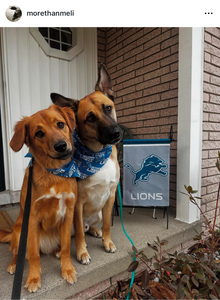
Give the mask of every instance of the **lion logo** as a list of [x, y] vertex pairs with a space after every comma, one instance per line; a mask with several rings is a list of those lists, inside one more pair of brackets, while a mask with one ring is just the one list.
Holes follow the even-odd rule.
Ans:
[[145, 157], [143, 161], [140, 169], [136, 171], [133, 168], [130, 164], [125, 164], [124, 166], [130, 170], [131, 174], [135, 175], [134, 176], [133, 181], [133, 185], [136, 186], [137, 186], [139, 181], [146, 181], [146, 182], [150, 180], [150, 175], [154, 174], [164, 176], [164, 177], [168, 175], [168, 172], [163, 170], [168, 167], [168, 166], [163, 159], [153, 154], [150, 154], [152, 155]]

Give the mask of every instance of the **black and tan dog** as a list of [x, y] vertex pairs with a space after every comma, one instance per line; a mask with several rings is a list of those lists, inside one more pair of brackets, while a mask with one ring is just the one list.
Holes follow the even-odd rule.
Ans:
[[[98, 80], [95, 87], [95, 92], [86, 96], [79, 101], [66, 98], [58, 94], [52, 93], [51, 98], [54, 103], [62, 107], [69, 106], [73, 109], [76, 115], [77, 126], [76, 129], [78, 135], [83, 144], [92, 151], [98, 153], [110, 145], [113, 145], [110, 156], [104, 166], [93, 175], [86, 178], [78, 182], [78, 190], [79, 194], [78, 201], [75, 207], [74, 222], [77, 253], [77, 259], [84, 264], [88, 264], [91, 259], [86, 247], [84, 228], [84, 224], [89, 226], [89, 231], [93, 236], [102, 237], [104, 247], [107, 252], [115, 252], [116, 248], [111, 239], [110, 232], [111, 213], [115, 198], [115, 193], [119, 179], [119, 167], [117, 159], [117, 150], [115, 144], [119, 142], [122, 137], [122, 133], [117, 123], [115, 108], [113, 101], [114, 99], [111, 79], [104, 65], [100, 65]], [[102, 220], [103, 219], [102, 231], [93, 226]]]

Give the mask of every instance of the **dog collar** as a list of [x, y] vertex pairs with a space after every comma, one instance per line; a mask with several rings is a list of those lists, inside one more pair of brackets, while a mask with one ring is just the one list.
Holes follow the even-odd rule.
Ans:
[[[94, 174], [102, 168], [110, 157], [112, 150], [112, 146], [107, 147], [98, 152], [95, 152], [87, 148], [83, 143], [74, 128], [74, 133], [72, 137], [74, 142], [74, 153], [72, 158], [71, 156], [71, 161], [60, 168], [51, 169], [47, 168], [48, 171], [55, 175], [66, 177], [77, 177], [78, 181], [84, 179]], [[24, 157], [31, 157], [33, 156], [29, 153]]]

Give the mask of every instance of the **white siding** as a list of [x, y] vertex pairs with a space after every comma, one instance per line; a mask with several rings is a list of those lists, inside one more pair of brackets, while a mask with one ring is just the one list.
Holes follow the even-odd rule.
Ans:
[[[95, 28], [88, 28], [80, 31], [84, 40], [84, 49], [70, 61], [60, 59], [46, 56], [37, 42], [30, 33], [29, 28], [3, 28], [4, 53], [3, 57], [8, 94], [4, 99], [5, 106], [9, 107], [9, 112], [5, 112], [7, 115], [6, 122], [3, 126], [8, 144], [13, 134], [13, 129], [16, 122], [22, 118], [22, 116], [30, 115], [38, 111], [47, 107], [51, 104], [50, 95], [51, 92], [56, 92], [76, 99], [80, 99], [88, 93], [93, 92], [97, 76], [97, 41]], [[23, 178], [24, 171], [28, 163], [29, 159], [25, 159], [24, 155], [27, 151], [26, 147], [18, 153], [14, 153], [7, 145], [9, 153], [9, 165], [11, 166], [9, 172], [9, 186], [6, 187], [11, 190], [20, 190]]]

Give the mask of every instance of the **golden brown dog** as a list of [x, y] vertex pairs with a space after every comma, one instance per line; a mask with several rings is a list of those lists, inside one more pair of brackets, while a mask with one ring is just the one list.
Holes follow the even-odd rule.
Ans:
[[[31, 292], [35, 292], [41, 285], [41, 275], [40, 256], [39, 249], [44, 253], [51, 253], [61, 246], [61, 269], [63, 278], [67, 280], [71, 284], [76, 281], [75, 271], [70, 258], [71, 228], [73, 220], [74, 208], [77, 198], [77, 183], [75, 178], [66, 178], [54, 175], [46, 169], [60, 168], [69, 162], [73, 153], [72, 133], [75, 126], [75, 117], [73, 111], [69, 108], [61, 108], [55, 105], [53, 105], [47, 109], [40, 111], [29, 117], [25, 117], [15, 125], [15, 132], [10, 143], [11, 148], [16, 152], [20, 150], [25, 143], [28, 147], [34, 158], [33, 169], [32, 194], [26, 255], [29, 259], [29, 272], [25, 287]], [[28, 174], [29, 166], [26, 170], [21, 192], [20, 205], [20, 211], [12, 232], [4, 230], [0, 230], [0, 241], [5, 242], [10, 242], [10, 250], [13, 251], [13, 259], [8, 268], [8, 272], [12, 274], [15, 272], [17, 256], [27, 190]]]
[[[77, 259], [84, 264], [88, 264], [91, 259], [86, 247], [84, 228], [84, 223], [94, 237], [102, 237], [104, 247], [107, 252], [115, 252], [116, 248], [110, 236], [110, 231], [111, 215], [115, 197], [115, 193], [119, 179], [119, 167], [117, 159], [117, 150], [115, 144], [119, 142], [122, 136], [121, 130], [117, 124], [116, 115], [113, 99], [113, 92], [111, 79], [104, 65], [100, 65], [99, 74], [94, 93], [88, 95], [79, 101], [66, 98], [58, 94], [52, 93], [51, 98], [54, 103], [62, 107], [68, 106], [72, 108], [76, 115], [76, 121], [77, 125], [76, 130], [81, 140], [86, 147], [94, 152], [98, 153], [109, 145], [113, 145], [111, 154], [105, 165], [93, 175], [78, 182], [78, 187], [79, 197], [75, 209], [74, 222], [76, 247], [77, 249]], [[103, 219], [102, 231], [93, 226]]]

